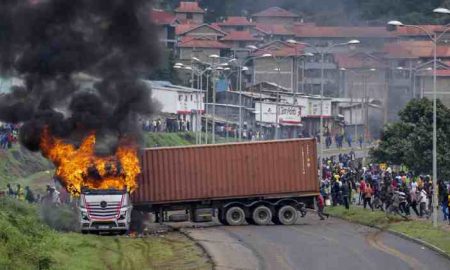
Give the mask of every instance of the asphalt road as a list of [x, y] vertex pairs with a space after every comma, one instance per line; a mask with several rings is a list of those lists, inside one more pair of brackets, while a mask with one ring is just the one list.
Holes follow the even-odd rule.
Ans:
[[[450, 261], [430, 250], [422, 246], [387, 233], [381, 233], [376, 230], [363, 226], [353, 224], [337, 219], [331, 218], [325, 221], [321, 221], [312, 212], [307, 217], [299, 220], [297, 225], [291, 226], [243, 226], [235, 227], [223, 226], [210, 229], [223, 231], [249, 249], [256, 255], [260, 269], [276, 270], [291, 269], [320, 270], [324, 269], [387, 270], [393, 269], [398, 270], [407, 269], [420, 270], [424, 269], [435, 270], [443, 270], [450, 269]], [[202, 233], [207, 235], [208, 229], [204, 229]], [[228, 258], [231, 260], [239, 258]]]

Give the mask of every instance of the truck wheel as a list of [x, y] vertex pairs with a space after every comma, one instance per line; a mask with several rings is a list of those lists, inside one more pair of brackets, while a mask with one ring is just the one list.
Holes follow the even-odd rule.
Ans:
[[226, 210], [226, 214], [225, 217], [226, 221], [229, 225], [234, 226], [242, 225], [245, 221], [245, 214], [244, 210], [240, 207], [236, 206], [232, 207], [230, 207], [230, 208]]
[[284, 205], [286, 206], [282, 206], [278, 211], [278, 219], [281, 224], [286, 225], [291, 225], [295, 224], [296, 221], [298, 216], [297, 211], [293, 206], [289, 205]]
[[270, 209], [266, 206], [262, 205], [257, 207], [253, 210], [252, 216], [252, 220], [253, 220], [255, 224], [260, 225], [268, 225], [272, 219], [272, 213]]

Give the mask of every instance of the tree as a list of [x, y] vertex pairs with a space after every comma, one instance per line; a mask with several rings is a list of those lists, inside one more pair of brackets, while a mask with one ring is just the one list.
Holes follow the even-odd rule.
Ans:
[[[400, 120], [399, 122], [389, 124], [385, 126], [379, 146], [370, 152], [372, 159], [376, 162], [387, 162], [391, 164], [405, 165], [411, 169], [416, 174], [432, 174], [432, 137], [433, 107], [432, 101], [425, 99], [413, 100], [408, 103], [404, 109], [399, 112]], [[437, 145], [438, 177], [441, 179], [450, 179], [450, 149], [450, 110], [446, 107], [438, 100], [437, 103]]]

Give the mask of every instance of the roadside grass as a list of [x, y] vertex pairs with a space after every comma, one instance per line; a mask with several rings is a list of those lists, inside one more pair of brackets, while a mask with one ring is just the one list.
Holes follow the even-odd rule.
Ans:
[[[156, 133], [146, 132], [144, 136], [145, 147], [155, 147], [178, 146], [182, 146], [191, 145], [195, 144], [196, 140], [196, 133], [192, 132], [165, 133], [161, 132], [160, 133]], [[216, 143], [218, 144], [232, 142], [238, 141], [232, 137], [225, 138], [227, 137], [216, 136]], [[211, 134], [208, 134], [208, 144], [210, 144], [212, 140]], [[204, 142], [206, 134], [202, 132], [202, 139]]]
[[212, 269], [212, 265], [203, 255], [201, 250], [191, 241], [181, 234], [173, 233], [161, 236], [152, 236], [141, 238], [136, 238], [113, 236], [82, 235], [77, 233], [68, 233], [58, 232], [45, 225], [39, 218], [37, 206], [21, 202], [8, 198], [0, 198], [0, 269], [66, 269], [70, 270], [89, 269], [99, 270], [108, 269]]
[[416, 220], [406, 220], [400, 216], [392, 215], [387, 215], [383, 212], [379, 211], [372, 211], [369, 209], [364, 209], [360, 207], [351, 207], [349, 211], [342, 206], [337, 206], [335, 207], [327, 207], [325, 211], [331, 215], [352, 222], [373, 227], [380, 227], [387, 230], [402, 233], [412, 238], [419, 239], [435, 246], [441, 249], [449, 255], [450, 255], [450, 230], [445, 225], [441, 225], [437, 228], [433, 228], [430, 221]]
[[15, 145], [11, 148], [6, 150], [2, 149], [0, 151], [0, 188], [5, 187], [7, 183], [19, 183], [23, 184], [30, 183], [26, 178], [33, 174], [44, 171], [51, 170], [53, 167], [49, 161], [42, 157], [40, 153], [34, 153], [27, 150], [19, 145]]

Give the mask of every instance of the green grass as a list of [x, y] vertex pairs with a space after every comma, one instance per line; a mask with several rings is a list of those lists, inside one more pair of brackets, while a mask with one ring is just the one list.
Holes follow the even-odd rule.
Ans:
[[357, 223], [369, 226], [374, 226], [381, 227], [384, 229], [402, 233], [412, 238], [419, 239], [431, 244], [441, 249], [449, 255], [450, 255], [450, 228], [446, 225], [441, 225], [437, 228], [433, 228], [430, 221], [416, 220], [406, 220], [402, 217], [391, 215], [386, 215], [384, 212], [378, 211], [373, 212], [369, 209], [365, 209], [358, 207], [352, 207], [348, 210], [341, 206], [335, 207], [327, 207], [325, 211], [333, 216], [341, 218], [351, 222]]
[[14, 145], [11, 149], [5, 150], [0, 150], [0, 188], [5, 187], [7, 183], [17, 184], [15, 183], [27, 184], [33, 182], [26, 178], [34, 174], [49, 170], [53, 167], [49, 161], [42, 157], [40, 153], [33, 153], [18, 145]]
[[[177, 133], [145, 133], [144, 135], [145, 147], [154, 147], [159, 146], [157, 147], [174, 146], [182, 146], [191, 145], [195, 144], [196, 140], [196, 134], [193, 132], [181, 132]], [[233, 142], [238, 141], [232, 137], [224, 138], [226, 137], [216, 136], [216, 143], [224, 143]], [[208, 134], [208, 143], [210, 144], [212, 140], [211, 134]], [[202, 137], [203, 143], [205, 140], [205, 133], [202, 133]]]
[[112, 236], [83, 235], [76, 233], [67, 233], [57, 232], [40, 221], [37, 207], [8, 198], [0, 198], [0, 269], [65, 269], [69, 270], [90, 269], [203, 269], [211, 269], [212, 265], [203, 255], [200, 249], [192, 242], [182, 235], [173, 233], [162, 236], [154, 236], [142, 238], [135, 238]]
[[393, 231], [399, 232], [414, 238], [419, 239], [426, 242], [431, 244], [441, 249], [450, 255], [450, 228], [446, 227], [446, 225], [441, 225], [437, 228], [432, 227], [431, 223], [426, 221], [421, 221], [420, 220], [416, 221], [402, 222], [390, 224], [389, 229]]

